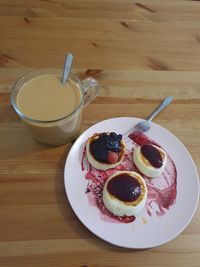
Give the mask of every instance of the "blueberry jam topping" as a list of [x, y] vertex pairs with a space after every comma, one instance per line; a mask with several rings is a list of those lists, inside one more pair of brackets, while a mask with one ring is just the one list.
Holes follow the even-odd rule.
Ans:
[[107, 163], [108, 156], [108, 152], [110, 151], [119, 153], [121, 150], [121, 145], [122, 135], [120, 134], [117, 135], [116, 133], [112, 132], [110, 134], [104, 133], [100, 134], [98, 139], [95, 140], [91, 142], [90, 147], [91, 154], [92, 154], [95, 159], [101, 162]]
[[125, 174], [120, 174], [116, 176], [109, 181], [107, 185], [107, 189], [109, 193], [117, 198], [122, 201], [126, 202], [130, 202], [134, 201], [140, 196], [141, 192], [140, 184], [137, 180], [137, 179], [129, 175], [124, 173]]
[[160, 168], [163, 164], [162, 156], [161, 155], [159, 150], [155, 147], [149, 144], [148, 144], [141, 146], [141, 152], [142, 154], [151, 164], [153, 166], [156, 168]]

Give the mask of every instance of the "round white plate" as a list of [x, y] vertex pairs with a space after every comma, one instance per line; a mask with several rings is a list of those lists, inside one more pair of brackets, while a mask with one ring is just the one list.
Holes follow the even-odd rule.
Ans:
[[89, 230], [102, 239], [117, 246], [140, 249], [154, 247], [165, 243], [173, 239], [177, 236], [185, 229], [192, 219], [197, 208], [199, 197], [199, 179], [195, 165], [189, 153], [183, 144], [171, 133], [159, 125], [152, 123], [150, 130], [145, 134], [161, 145], [168, 153], [172, 158], [175, 163], [177, 171], [177, 195], [175, 204], [168, 210], [164, 216], [160, 217], [156, 216], [148, 217], [145, 210], [137, 216], [135, 221], [127, 224], [123, 223], [115, 223], [107, 222], [101, 219], [100, 212], [98, 208], [89, 204], [87, 196], [85, 192], [88, 182], [85, 178], [81, 166], [81, 160], [86, 140], [92, 135], [97, 132], [110, 132], [112, 131], [123, 134], [141, 120], [137, 118], [121, 117], [114, 118], [99, 122], [88, 129], [77, 139], [70, 151], [66, 161], [64, 173], [64, 180], [67, 197], [72, 208], [79, 219]]

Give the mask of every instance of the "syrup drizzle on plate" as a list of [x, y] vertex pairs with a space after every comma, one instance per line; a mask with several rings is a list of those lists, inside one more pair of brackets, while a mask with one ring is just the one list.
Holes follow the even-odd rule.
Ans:
[[97, 207], [100, 211], [101, 219], [107, 222], [117, 222], [128, 223], [132, 222], [136, 219], [135, 216], [114, 216], [111, 212], [107, 210], [103, 203], [102, 197], [104, 184], [109, 177], [117, 171], [136, 171], [142, 175], [146, 182], [148, 192], [147, 201], [145, 207], [146, 211], [149, 216], [162, 216], [166, 214], [166, 213], [176, 201], [177, 189], [177, 173], [175, 164], [171, 158], [166, 151], [167, 157], [167, 164], [165, 169], [162, 175], [156, 178], [149, 178], [140, 173], [137, 168], [133, 162], [133, 157], [134, 149], [140, 145], [149, 144], [155, 145], [161, 147], [159, 144], [145, 135], [140, 133], [135, 132], [129, 135], [129, 137], [133, 141], [132, 146], [133, 146], [132, 151], [126, 150], [125, 156], [123, 162], [118, 166], [114, 168], [104, 171], [98, 170], [94, 168], [88, 163], [85, 150], [83, 152], [81, 164], [85, 179], [89, 180], [88, 181], [86, 191], [88, 198], [89, 204]]

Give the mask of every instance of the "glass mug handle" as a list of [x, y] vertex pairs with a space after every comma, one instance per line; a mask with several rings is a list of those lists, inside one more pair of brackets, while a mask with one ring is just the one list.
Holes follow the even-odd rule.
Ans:
[[84, 91], [84, 107], [86, 107], [90, 102], [94, 100], [94, 98], [98, 95], [99, 91], [99, 85], [97, 81], [95, 79], [91, 78], [87, 78], [83, 80], [82, 79], [82, 84]]

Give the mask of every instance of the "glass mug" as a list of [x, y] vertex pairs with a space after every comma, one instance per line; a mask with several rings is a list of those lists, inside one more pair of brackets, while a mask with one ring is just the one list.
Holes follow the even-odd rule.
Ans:
[[17, 97], [19, 92], [23, 85], [27, 83], [32, 79], [42, 75], [52, 75], [59, 76], [61, 81], [62, 74], [62, 70], [56, 69], [45, 68], [32, 71], [22, 76], [16, 83], [12, 89], [11, 94], [11, 102], [15, 110], [19, 116], [25, 123], [30, 130], [32, 134], [33, 138], [41, 143], [48, 145], [55, 146], [61, 145], [69, 142], [76, 138], [79, 134], [81, 126], [82, 118], [82, 112], [83, 108], [87, 106], [97, 95], [99, 91], [99, 87], [98, 83], [95, 79], [91, 78], [87, 78], [80, 82], [79, 78], [75, 74], [71, 73], [69, 75], [68, 81], [73, 82], [76, 86], [80, 93], [80, 102], [78, 106], [69, 114], [61, 118], [56, 119], [52, 120], [40, 120], [34, 119], [29, 117], [21, 111], [17, 104]]

